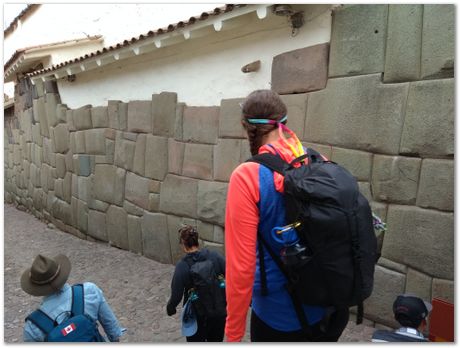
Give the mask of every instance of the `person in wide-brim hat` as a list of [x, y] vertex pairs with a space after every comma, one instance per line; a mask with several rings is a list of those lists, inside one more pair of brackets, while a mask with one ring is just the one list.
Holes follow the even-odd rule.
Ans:
[[21, 288], [27, 293], [33, 296], [46, 296], [54, 293], [60, 290], [65, 284], [69, 276], [71, 269], [71, 263], [67, 256], [60, 254], [52, 258], [39, 254], [36, 257], [32, 264], [32, 266], [24, 271], [21, 277]]

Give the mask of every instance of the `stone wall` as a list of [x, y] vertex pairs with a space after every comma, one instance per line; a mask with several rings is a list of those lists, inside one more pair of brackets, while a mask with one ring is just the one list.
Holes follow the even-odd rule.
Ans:
[[[348, 168], [357, 179], [361, 190], [370, 201], [373, 209], [388, 225], [387, 233], [377, 235], [382, 255], [376, 268], [374, 294], [365, 302], [365, 317], [385, 325], [395, 326], [390, 309], [396, 295], [404, 291], [415, 293], [429, 300], [435, 296], [454, 302], [454, 87], [453, 70], [454, 48], [454, 5], [349, 5], [334, 10], [331, 42], [281, 54], [272, 60], [272, 88], [280, 94], [290, 110], [288, 124], [303, 142]], [[197, 225], [204, 245], [224, 252], [224, 214], [227, 185], [232, 170], [251, 155], [239, 119], [241, 98], [222, 100], [219, 106], [196, 107], [179, 103], [176, 93], [166, 92], [153, 95], [152, 99], [126, 102], [111, 100], [105, 106], [86, 106], [71, 110], [61, 103], [54, 83], [47, 83], [43, 90], [21, 83], [17, 87], [15, 120], [5, 118], [5, 157], [5, 200], [24, 206], [38, 217], [52, 222], [59, 228], [82, 238], [100, 240], [166, 263], [174, 263], [180, 258], [177, 231], [182, 222]]]

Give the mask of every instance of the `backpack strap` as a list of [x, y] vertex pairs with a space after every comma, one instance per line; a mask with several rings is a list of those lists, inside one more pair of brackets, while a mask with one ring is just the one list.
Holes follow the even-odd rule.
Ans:
[[72, 299], [71, 312], [71, 316], [81, 315], [84, 314], [84, 289], [83, 284], [77, 284], [72, 286]]
[[55, 321], [49, 317], [46, 313], [39, 309], [37, 309], [28, 316], [26, 317], [25, 321], [29, 320], [31, 322], [36, 326], [46, 335], [54, 329], [55, 325]]
[[285, 171], [289, 168], [289, 164], [283, 160], [280, 156], [269, 153], [265, 153], [261, 154], [258, 154], [253, 156], [245, 162], [253, 162], [261, 164], [272, 170], [284, 175]]
[[358, 221], [355, 214], [354, 215], [346, 214], [348, 226], [349, 228], [352, 248], [353, 264], [355, 277], [354, 278], [354, 287], [358, 294], [357, 315], [356, 322], [357, 326], [363, 322], [364, 310], [362, 291], [362, 276], [360, 264], [360, 248], [358, 232]]
[[[270, 247], [263, 237], [260, 231], [258, 231], [258, 237], [260, 244], [264, 244], [265, 247], [269, 253], [272, 258], [278, 266], [287, 279], [288, 280], [287, 289], [293, 303], [296, 314], [301, 325], [302, 329], [307, 335], [311, 337], [312, 333], [310, 325], [309, 327], [308, 319], [303, 309], [302, 304], [295, 293], [294, 289], [294, 285], [289, 273], [280, 259], [276, 254]], [[262, 276], [262, 270], [261, 272], [261, 278]]]

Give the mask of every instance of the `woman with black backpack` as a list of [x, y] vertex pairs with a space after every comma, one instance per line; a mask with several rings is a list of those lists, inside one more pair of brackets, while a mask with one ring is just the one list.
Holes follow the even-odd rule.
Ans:
[[[175, 315], [177, 306], [183, 298], [184, 305], [182, 318], [183, 322], [182, 332], [186, 337], [187, 342], [223, 342], [226, 313], [225, 288], [225, 259], [216, 252], [206, 249], [200, 250], [197, 229], [192, 226], [186, 225], [179, 229], [179, 242], [186, 254], [176, 265], [171, 284], [171, 296], [167, 304], [167, 315]], [[196, 325], [183, 320], [193, 320], [196, 315]]]
[[[348, 322], [349, 315], [348, 308], [339, 309], [299, 303], [295, 303], [287, 289], [288, 282], [276, 261], [270, 254], [270, 250], [278, 255], [294, 258], [303, 257], [304, 246], [292, 243], [291, 249], [284, 249], [278, 240], [293, 235], [297, 226], [289, 226], [286, 217], [283, 176], [258, 163], [246, 162], [239, 165], [233, 172], [229, 183], [226, 208], [225, 233], [227, 290], [227, 317], [225, 333], [228, 341], [241, 341], [245, 332], [247, 311], [251, 305], [251, 341], [256, 342], [337, 341]], [[270, 90], [258, 90], [251, 93], [242, 104], [242, 124], [247, 134], [252, 155], [270, 153], [289, 163], [305, 154], [305, 150], [293, 131], [286, 127], [287, 117], [287, 108], [278, 94]]]

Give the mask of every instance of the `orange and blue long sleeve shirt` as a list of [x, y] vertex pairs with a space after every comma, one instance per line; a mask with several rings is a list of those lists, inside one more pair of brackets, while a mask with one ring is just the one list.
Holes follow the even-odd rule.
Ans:
[[[296, 331], [301, 329], [292, 301], [284, 286], [287, 281], [276, 264], [265, 249], [263, 253], [266, 271], [268, 295], [262, 297], [257, 242], [257, 231], [259, 230], [274, 251], [279, 253], [282, 246], [269, 237], [272, 227], [286, 225], [283, 192], [283, 176], [257, 163], [245, 162], [238, 166], [234, 171], [230, 179], [227, 197], [225, 226], [226, 267], [227, 318], [225, 332], [228, 341], [240, 341], [245, 333], [247, 312], [250, 305], [259, 318], [275, 330], [284, 331]], [[259, 153], [269, 152], [280, 155], [286, 162], [291, 162], [295, 157], [290, 149], [279, 140], [270, 144], [266, 144], [259, 149]], [[303, 306], [310, 325], [316, 323], [324, 316], [324, 308], [315, 306]], [[293, 138], [286, 140], [293, 145]]]

